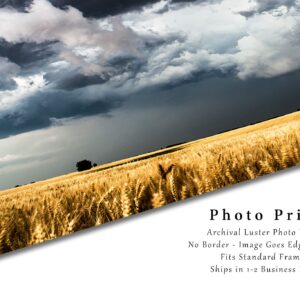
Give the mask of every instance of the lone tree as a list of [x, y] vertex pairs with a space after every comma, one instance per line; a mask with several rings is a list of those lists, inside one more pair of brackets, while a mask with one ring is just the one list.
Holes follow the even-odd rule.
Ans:
[[91, 161], [87, 160], [84, 160], [80, 161], [76, 163], [77, 171], [83, 171], [91, 169], [92, 167], [93, 166]]

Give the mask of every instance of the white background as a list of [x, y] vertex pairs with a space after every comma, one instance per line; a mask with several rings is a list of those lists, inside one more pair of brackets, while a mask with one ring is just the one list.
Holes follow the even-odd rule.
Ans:
[[[208, 267], [219, 260], [216, 250], [191, 249], [187, 247], [189, 240], [200, 240], [204, 238], [209, 227], [215, 229], [222, 227], [230, 228], [245, 227], [249, 229], [278, 227], [300, 229], [300, 221], [273, 221], [273, 209], [278, 208], [294, 212], [300, 207], [299, 195], [300, 177], [300, 169], [297, 167], [218, 191], [193, 199], [151, 211], [120, 221], [88, 230], [38, 246], [1, 256], [0, 261], [0, 298], [5, 300], [16, 299], [106, 299], [190, 299], [259, 299], [299, 299], [298, 290], [300, 263], [293, 263], [298, 269], [298, 273], [290, 274], [211, 274]], [[231, 212], [246, 212], [247, 210], [264, 213], [264, 220], [260, 222], [255, 221], [225, 222], [220, 220], [213, 222], [209, 220], [210, 209], [220, 209], [225, 208]]]

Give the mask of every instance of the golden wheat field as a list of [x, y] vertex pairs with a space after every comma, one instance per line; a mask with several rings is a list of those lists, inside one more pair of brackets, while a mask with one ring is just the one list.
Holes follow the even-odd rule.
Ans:
[[74, 173], [10, 190], [0, 192], [0, 253], [3, 253], [70, 234], [76, 231], [115, 220], [204, 193], [286, 168], [300, 164], [300, 111], [292, 114], [182, 145], [102, 166], [80, 173]]

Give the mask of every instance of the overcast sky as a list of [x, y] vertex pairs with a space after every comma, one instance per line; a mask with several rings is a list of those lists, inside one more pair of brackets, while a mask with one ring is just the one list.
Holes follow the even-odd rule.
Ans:
[[197, 1], [111, 0], [0, 0], [0, 189], [39, 180], [73, 171], [77, 161], [86, 158], [100, 164], [161, 148], [168, 145], [192, 140], [294, 111], [300, 107], [300, 0], [201, 0]]

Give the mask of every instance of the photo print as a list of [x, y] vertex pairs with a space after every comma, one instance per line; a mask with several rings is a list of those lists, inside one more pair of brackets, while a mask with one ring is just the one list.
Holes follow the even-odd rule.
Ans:
[[300, 0], [103, 0], [0, 0], [0, 254], [55, 239], [81, 230], [113, 221], [287, 168], [300, 164]]

